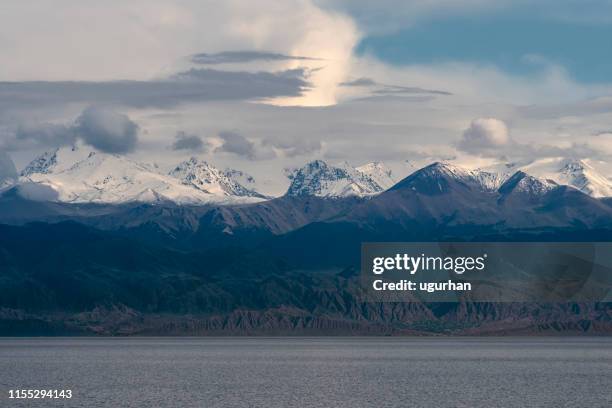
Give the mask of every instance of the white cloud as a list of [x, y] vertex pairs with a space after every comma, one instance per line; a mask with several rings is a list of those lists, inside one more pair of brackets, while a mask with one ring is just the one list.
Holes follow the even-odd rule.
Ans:
[[485, 150], [496, 149], [510, 144], [511, 142], [507, 125], [502, 121], [494, 118], [479, 118], [473, 120], [470, 125], [463, 133], [458, 145], [459, 149], [469, 152], [477, 153]]
[[[189, 150], [168, 150], [178, 132], [185, 129], [211, 142], [210, 149], [198, 152], [222, 167], [227, 165], [247, 170], [259, 179], [311, 158], [322, 157], [361, 163], [376, 159], [401, 164], [407, 159], [456, 156], [473, 163], [480, 148], [526, 156], [567, 153], [585, 146], [610, 151], [607, 139], [588, 137], [598, 130], [612, 128], [611, 86], [577, 84], [562, 67], [546, 62], [536, 75], [511, 75], [491, 65], [467, 63], [392, 66], [369, 55], [357, 56], [352, 53], [364, 32], [408, 26], [415, 21], [460, 13], [469, 14], [509, 6], [510, 1], [492, 2], [483, 0], [369, 1], [285, 0], [240, 1], [186, 0], [171, 2], [159, 0], [108, 1], [94, 4], [73, 0], [35, 3], [12, 0], [4, 0], [0, 17], [0, 81], [38, 80], [57, 81], [104, 81], [131, 78], [133, 83], [99, 82], [85, 99], [77, 90], [69, 92], [66, 83], [40, 84], [26, 94], [17, 99], [7, 84], [0, 105], [3, 132], [13, 137], [20, 122], [70, 124], [90, 102], [90, 94], [127, 115], [141, 126], [138, 148], [133, 154], [144, 160], [173, 161]], [[173, 75], [193, 67], [190, 56], [203, 53], [227, 57], [215, 65], [201, 88], [188, 83], [183, 92], [169, 96], [159, 91]], [[313, 88], [299, 96], [300, 78], [284, 78], [289, 82], [275, 91], [265, 77], [297, 68], [305, 69]], [[41, 146], [62, 131], [61, 125], [47, 125], [24, 132], [28, 141]], [[224, 141], [216, 136], [224, 129], [233, 129], [246, 140]], [[403, 94], [372, 95], [375, 85], [403, 89]], [[457, 144], [466, 128], [471, 129], [463, 136], [470, 152], [457, 152]], [[217, 97], [216, 88], [238, 94], [232, 99]], [[262, 97], [278, 106], [242, 102]], [[495, 118], [501, 123], [489, 121], [469, 123], [474, 118]], [[361, 77], [360, 86], [339, 86]], [[223, 52], [246, 52], [239, 63], [236, 55]], [[512, 139], [509, 135], [499, 123], [512, 128]], [[27, 161], [12, 152], [17, 163]], [[441, 90], [453, 95], [436, 94], [430, 90]], [[41, 95], [41, 85], [51, 90]]]
[[303, 67], [311, 70], [312, 89], [303, 97], [276, 99], [273, 103], [299, 105], [326, 105], [335, 103], [337, 84], [345, 79], [353, 48], [360, 36], [351, 18], [338, 12], [320, 9], [311, 0], [265, 0], [254, 2], [231, 0], [220, 2], [213, 0], [188, 0], [172, 3], [160, 0], [136, 0], [128, 2], [115, 0], [92, 4], [76, 0], [62, 0], [46, 3], [30, 3], [14, 0], [5, 0], [0, 14], [1, 80], [10, 81], [39, 80], [103, 80], [122, 79], [145, 80], [166, 76], [186, 64], [190, 55], [205, 52], [210, 53], [237, 50], [248, 50], [280, 53], [289, 56], [302, 56], [314, 59], [280, 60], [274, 64], [279, 70]]

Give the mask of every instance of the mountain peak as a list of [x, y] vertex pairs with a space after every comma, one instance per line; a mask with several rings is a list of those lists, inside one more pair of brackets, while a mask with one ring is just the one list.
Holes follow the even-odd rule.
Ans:
[[608, 197], [612, 196], [612, 182], [604, 176], [596, 171], [594, 168], [583, 160], [575, 159], [568, 159], [562, 163], [558, 179], [563, 184], [570, 185], [594, 197]]
[[[170, 201], [182, 204], [202, 204], [214, 202], [222, 203], [237, 198], [255, 197], [254, 195], [240, 194], [233, 195], [221, 189], [216, 183], [217, 189], [206, 190], [184, 180], [178, 180], [174, 177], [160, 173], [158, 167], [135, 161], [125, 156], [107, 153], [84, 147], [72, 146], [53, 150], [45, 153], [33, 160], [22, 172], [22, 182], [39, 184], [50, 188], [57, 192], [57, 201], [78, 203], [89, 202], [103, 203], [144, 202], [161, 202]], [[193, 177], [204, 172], [219, 175], [219, 171], [205, 162], [200, 162], [195, 158], [191, 158], [182, 164], [181, 168], [187, 173], [189, 169], [197, 169], [200, 173], [188, 173]]]
[[556, 182], [546, 179], [540, 179], [519, 170], [501, 185], [498, 190], [500, 194], [506, 195], [513, 193], [525, 194], [531, 197], [540, 197], [558, 186]]
[[416, 171], [392, 187], [393, 190], [408, 189], [424, 194], [431, 195], [443, 194], [451, 191], [456, 188], [487, 191], [495, 191], [501, 183], [501, 178], [497, 174], [475, 170], [471, 170], [446, 162], [435, 162]]
[[330, 197], [363, 196], [375, 194], [383, 191], [392, 185], [392, 181], [385, 180], [385, 174], [381, 163], [376, 166], [368, 164], [359, 168], [355, 168], [345, 162], [337, 166], [332, 166], [321, 160], [314, 160], [307, 163], [301, 168], [291, 171], [288, 176], [292, 182], [286, 194], [290, 196], [311, 196]]
[[174, 169], [170, 171], [169, 175], [177, 179], [183, 184], [193, 187], [205, 193], [223, 196], [250, 197], [261, 198], [265, 198], [265, 196], [240, 184], [234, 177], [239, 174], [244, 175], [244, 173], [230, 169], [222, 171], [205, 161], [197, 159], [195, 156], [178, 164]]
[[330, 166], [324, 161], [319, 159], [315, 159], [305, 164], [302, 168], [293, 170], [288, 172], [288, 178], [293, 179], [299, 172], [306, 173], [310, 173], [308, 174], [319, 172], [325, 172], [329, 170]]
[[356, 168], [356, 170], [365, 175], [371, 178], [384, 190], [391, 188], [396, 182], [395, 178], [392, 171], [385, 166], [384, 163], [375, 161], [377, 162], [370, 162]]
[[586, 194], [596, 198], [607, 197], [612, 197], [612, 181], [602, 174], [592, 165], [588, 159], [583, 159], [558, 157], [535, 160], [519, 168], [521, 170], [540, 179], [549, 179], [554, 181], [559, 184], [572, 186]]
[[40, 175], [57, 174], [68, 170], [72, 167], [97, 155], [103, 160], [103, 158], [112, 156], [120, 158], [121, 156], [100, 152], [86, 146], [81, 146], [75, 145], [60, 147], [45, 152], [38, 156], [27, 165], [19, 174], [23, 177], [29, 177], [36, 174]]
[[33, 160], [21, 171], [20, 175], [26, 177], [36, 173], [41, 174], [47, 174], [52, 172], [54, 167], [57, 163], [57, 156], [59, 149], [55, 149], [53, 150], [44, 152], [44, 153], [38, 156]]
[[592, 169], [592, 167], [586, 163], [586, 162], [581, 159], [567, 159], [563, 161], [563, 169], [573, 170], [577, 170]]

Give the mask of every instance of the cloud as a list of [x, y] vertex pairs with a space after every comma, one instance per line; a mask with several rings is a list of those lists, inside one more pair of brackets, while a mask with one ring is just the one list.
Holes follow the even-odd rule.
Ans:
[[341, 86], [350, 87], [366, 87], [377, 86], [378, 84], [377, 82], [370, 78], [365, 77], [361, 77], [353, 80], [341, 82], [339, 85]]
[[24, 183], [20, 183], [17, 188], [17, 193], [27, 200], [36, 201], [53, 201], [57, 200], [59, 196], [58, 192], [51, 187], [45, 184], [39, 183], [28, 182]]
[[142, 108], [149, 107], [171, 107], [186, 103], [194, 103], [206, 101], [262, 99], [280, 97], [299, 97], [308, 86], [305, 69], [294, 69], [277, 72], [233, 72], [208, 69], [191, 69], [159, 80], [141, 81], [102, 81], [98, 82], [80, 81], [46, 81], [0, 82], [0, 107], [10, 108], [19, 107], [26, 108], [58, 104], [81, 103], [112, 104]]
[[74, 130], [80, 139], [99, 150], [110, 153], [126, 153], [134, 150], [138, 140], [139, 126], [126, 115], [118, 113], [108, 109], [94, 106], [90, 106], [84, 110], [75, 122]]
[[365, 77], [361, 77], [356, 79], [339, 83], [339, 86], [351, 88], [372, 88], [371, 93], [376, 96], [407, 95], [453, 95], [450, 92], [432, 89], [427, 89], [419, 87], [412, 87], [396, 85], [392, 85], [380, 83], [371, 78]]
[[[4, 43], [0, 57], [0, 81], [27, 81], [95, 83], [121, 79], [142, 82], [176, 70], [185, 64], [185, 56], [192, 56], [206, 50], [209, 56], [239, 50], [268, 53], [292, 57], [270, 61], [280, 71], [302, 67], [312, 71], [319, 68], [310, 80], [314, 85], [303, 93], [298, 90], [278, 92], [266, 85], [258, 87], [256, 75], [246, 78], [242, 86], [249, 90], [249, 79], [257, 89], [257, 95], [248, 94], [246, 98], [274, 98], [275, 103], [319, 105], [335, 104], [338, 81], [343, 81], [350, 66], [353, 48], [359, 40], [359, 32], [352, 18], [343, 13], [321, 7], [313, 0], [262, 0], [257, 2], [201, 0], [167, 1], [163, 0], [134, 0], [129, 2], [111, 0], [93, 8], [70, 0], [57, 0], [51, 5], [40, 5], [33, 14], [32, 6], [16, 0], [5, 0], [9, 3], [0, 15], [0, 38], [11, 38], [10, 43]], [[189, 93], [181, 95], [189, 101]], [[90, 99], [88, 103], [103, 103]]]
[[492, 150], [499, 150], [499, 148], [504, 147], [512, 143], [507, 126], [503, 121], [493, 118], [479, 118], [473, 120], [468, 128], [464, 132], [458, 144], [459, 149], [469, 153], [479, 153], [488, 152]]
[[216, 150], [231, 153], [248, 158], [249, 159], [254, 159], [255, 155], [255, 145], [250, 141], [243, 136], [237, 133], [229, 131], [224, 131], [219, 133], [219, 137], [222, 141], [222, 145]]
[[272, 139], [263, 139], [262, 145], [266, 146], [270, 146], [279, 151], [283, 157], [293, 157], [317, 152], [321, 150], [323, 146], [321, 141], [317, 140], [305, 139], [294, 140]]
[[[211, 135], [220, 129], [238, 129], [245, 138], [242, 148], [219, 138], [209, 140], [235, 152], [218, 153], [233, 166], [243, 166], [259, 178], [267, 178], [271, 168], [292, 165], [291, 157], [318, 152], [357, 162], [376, 160], [400, 162], [414, 149], [475, 158], [568, 153], [585, 154], [583, 139], [596, 130], [610, 128], [611, 86], [579, 84], [562, 69], [543, 69], [532, 75], [511, 75], [492, 66], [473, 62], [390, 65], [370, 54], [355, 53], [364, 37], [372, 33], [370, 22], [382, 29], [394, 30], [392, 17], [397, 16], [403, 28], [448, 14], [474, 15], [475, 9], [493, 7], [485, 0], [467, 0], [472, 6], [450, 0], [414, 1], [384, 0], [377, 2], [342, 0], [333, 3], [326, 0], [301, 0], [245, 2], [231, 0], [213, 5], [209, 0], [170, 2], [158, 0], [111, 1], [98, 9], [60, 0], [32, 16], [24, 2], [15, 1], [0, 16], [0, 38], [14, 39], [3, 48], [1, 78], [0, 87], [0, 133], [13, 137], [19, 121], [37, 120], [68, 124], [36, 130], [22, 128], [23, 145], [69, 143], [75, 136], [71, 123], [82, 107], [94, 103], [113, 106], [137, 120], [147, 131], [147, 142], [139, 146], [137, 154], [170, 165], [169, 145], [179, 141], [167, 129], [198, 129], [198, 134]], [[512, 124], [513, 143], [479, 149], [473, 138], [458, 143], [464, 128], [476, 117], [495, 117]], [[268, 99], [280, 105], [336, 105], [323, 107], [289, 108], [250, 103]], [[188, 60], [204, 50], [204, 66]], [[232, 72], [224, 71], [223, 62], [236, 61]], [[262, 163], [255, 160], [276, 154], [277, 160]], [[567, 144], [558, 144], [561, 125]], [[113, 30], [93, 30], [91, 24], [101, 27], [113, 26]], [[27, 153], [13, 155], [18, 164]], [[254, 72], [264, 67], [275, 72]], [[472, 154], [457, 151], [466, 147]]]
[[75, 121], [70, 124], [38, 123], [23, 123], [18, 126], [12, 138], [5, 141], [4, 148], [8, 150], [18, 150], [66, 146], [75, 144], [79, 140], [101, 151], [112, 153], [125, 153], [133, 151], [138, 141], [139, 126], [126, 115], [106, 108], [95, 106], [90, 106], [82, 111]]
[[236, 132], [228, 131], [223, 131], [218, 135], [222, 142], [221, 146], [216, 149], [215, 151], [231, 153], [252, 160], [261, 160], [272, 159], [276, 157], [276, 154], [273, 149], [268, 146], [264, 145], [259, 146], [250, 140]]
[[2, 187], [2, 182], [9, 180], [16, 180], [18, 175], [17, 176], [17, 171], [14, 163], [9, 155], [5, 151], [0, 150], [0, 187]]
[[196, 151], [200, 152], [204, 152], [208, 150], [208, 144], [204, 142], [200, 136], [188, 134], [182, 131], [180, 131], [176, 134], [174, 143], [172, 145], [172, 149], [176, 151], [183, 150]]
[[246, 63], [256, 61], [308, 61], [319, 60], [321, 59], [301, 56], [292, 56], [279, 53], [255, 51], [248, 51], [227, 51], [216, 53], [202, 53], [196, 54], [191, 57], [191, 61], [196, 64], [209, 65], [232, 63]]
[[377, 95], [436, 95], [453, 95], [450, 92], [432, 89], [428, 89], [417, 87], [391, 86], [386, 86], [382, 89], [374, 90], [373, 93]]
[[77, 138], [76, 134], [72, 128], [63, 124], [43, 123], [35, 124], [21, 124], [17, 129], [14, 140], [10, 142], [8, 147], [14, 149], [29, 147], [55, 147], [74, 144]]
[[592, 142], [562, 141], [543, 143], [523, 143], [513, 140], [505, 123], [501, 120], [493, 118], [480, 118], [472, 121], [469, 127], [465, 130], [456, 146], [461, 151], [477, 156], [507, 160], [520, 160], [528, 162], [537, 159], [549, 157], [560, 157], [587, 158], [602, 157], [603, 149]]

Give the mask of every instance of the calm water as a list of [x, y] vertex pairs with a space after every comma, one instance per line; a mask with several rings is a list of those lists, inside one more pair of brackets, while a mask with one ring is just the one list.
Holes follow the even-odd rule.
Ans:
[[[5, 407], [267, 407], [603, 407], [612, 407], [612, 338], [504, 338], [489, 339], [306, 338], [86, 338], [29, 338], [25, 339], [0, 339], [0, 406]], [[73, 400], [8, 400], [8, 390], [14, 388], [72, 389]]]

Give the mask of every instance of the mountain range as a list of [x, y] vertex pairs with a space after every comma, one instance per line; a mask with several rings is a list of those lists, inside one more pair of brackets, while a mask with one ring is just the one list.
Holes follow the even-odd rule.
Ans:
[[[290, 173], [291, 185], [282, 197], [270, 198], [236, 181], [237, 170], [221, 171], [208, 163], [192, 158], [179, 164], [165, 174], [153, 166], [135, 162], [120, 156], [83, 151], [74, 148], [61, 150], [41, 156], [23, 170], [17, 186], [5, 190], [0, 199], [0, 222], [18, 224], [33, 221], [53, 222], [71, 220], [107, 230], [152, 230], [145, 235], [158, 238], [179, 237], [181, 242], [193, 245], [212, 245], [227, 241], [251, 241], [310, 228], [328, 229], [321, 241], [334, 236], [339, 226], [359, 229], [358, 237], [365, 233], [378, 235], [378, 239], [417, 232], [423, 237], [439, 239], [442, 232], [460, 237], [467, 228], [491, 233], [552, 228], [606, 228], [612, 225], [612, 210], [607, 199], [593, 197], [574, 187], [530, 175], [520, 169], [510, 175], [467, 169], [447, 163], [437, 162], [418, 170], [396, 183], [392, 174], [377, 162], [355, 169], [346, 164], [331, 166], [322, 161], [314, 161]], [[40, 191], [43, 187], [51, 192], [41, 197]], [[594, 173], [584, 172], [595, 181]]]
[[524, 166], [507, 164], [504, 171], [467, 169], [447, 162], [434, 162], [398, 180], [381, 162], [354, 167], [347, 164], [331, 165], [319, 160], [287, 172], [291, 183], [283, 196], [270, 198], [257, 191], [255, 179], [236, 169], [221, 170], [195, 157], [167, 169], [75, 146], [45, 153], [8, 180], [0, 194], [0, 334], [26, 335], [41, 334], [385, 334], [612, 334], [612, 304], [495, 304], [464, 301], [451, 304], [413, 302], [376, 304], [362, 299], [359, 283], [360, 247], [363, 242], [406, 241], [612, 241], [612, 208], [607, 190], [609, 180], [584, 162], [561, 160]]
[[[258, 191], [255, 179], [242, 171], [229, 168], [222, 170], [207, 162], [194, 157], [179, 163], [168, 171], [164, 171], [155, 164], [142, 163], [120, 155], [105, 153], [82, 146], [71, 146], [48, 151], [37, 157], [21, 171], [19, 176], [6, 177], [0, 181], [0, 192], [16, 185], [28, 185], [24, 190], [31, 192], [40, 187], [48, 201], [71, 203], [103, 203], [112, 204], [134, 202], [150, 203], [163, 201], [181, 204], [234, 204], [256, 202], [273, 198]], [[392, 188], [399, 180], [382, 162], [372, 162], [355, 168], [346, 162], [332, 165], [321, 160], [314, 160], [299, 168], [285, 170], [290, 183], [285, 196], [308, 196], [332, 198], [351, 197], [372, 197]], [[445, 162], [447, 171], [454, 172], [455, 178], [470, 179], [486, 190], [494, 191], [519, 171], [538, 179], [545, 184], [554, 183], [573, 187], [595, 198], [612, 197], [612, 181], [584, 160], [558, 158], [537, 160], [527, 163], [507, 163], [479, 169], [468, 169]], [[415, 169], [415, 174], [423, 169]]]
[[194, 157], [179, 164], [168, 173], [162, 172], [157, 166], [134, 161], [120, 155], [104, 153], [76, 146], [57, 149], [42, 154], [25, 167], [21, 173], [18, 184], [27, 184], [31, 187], [40, 186], [55, 195], [53, 201], [72, 203], [110, 203], [170, 201], [181, 204], [194, 204], [255, 201], [264, 197], [238, 181], [236, 176], [242, 174], [232, 169], [222, 171]]
[[568, 185], [574, 187], [587, 194], [597, 198], [608, 197], [612, 197], [612, 184], [609, 178], [599, 172], [590, 164], [586, 160], [561, 158], [547, 158], [535, 160], [527, 163], [507, 163], [491, 167], [487, 169], [507, 178], [519, 170], [545, 180], [551, 180], [560, 185]]

